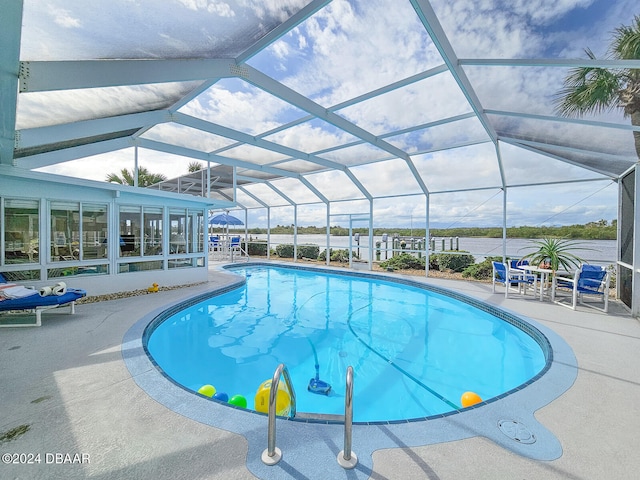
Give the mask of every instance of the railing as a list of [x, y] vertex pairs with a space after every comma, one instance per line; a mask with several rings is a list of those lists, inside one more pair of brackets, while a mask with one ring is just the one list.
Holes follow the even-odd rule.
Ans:
[[351, 451], [352, 443], [352, 431], [353, 409], [352, 399], [353, 395], [353, 370], [352, 366], [348, 366], [346, 376], [345, 409], [345, 415], [344, 422], [345, 426], [344, 437], [344, 449], [338, 454], [337, 459], [339, 465], [346, 469], [351, 469], [355, 467], [357, 463], [357, 456]]
[[[280, 449], [276, 447], [276, 402], [278, 389], [281, 375], [284, 376], [285, 381], [289, 390], [291, 399], [290, 417], [295, 417], [296, 413], [296, 403], [295, 394], [287, 367], [283, 364], [279, 364], [273, 376], [270, 389], [268, 411], [268, 446], [262, 453], [261, 460], [268, 465], [276, 465], [282, 458], [282, 453]], [[355, 467], [358, 461], [356, 454], [352, 450], [353, 398], [353, 367], [348, 365], [346, 375], [345, 409], [344, 420], [345, 429], [344, 432], [344, 449], [338, 454], [337, 459], [339, 465], [346, 469], [351, 469]]]
[[276, 447], [276, 401], [280, 379], [280, 375], [284, 375], [285, 382], [289, 390], [291, 401], [290, 417], [294, 417], [296, 413], [296, 404], [295, 393], [287, 367], [282, 362], [276, 369], [273, 376], [270, 390], [268, 410], [268, 447], [263, 452], [261, 457], [263, 462], [268, 465], [274, 465], [279, 462], [282, 457], [282, 453], [280, 449]]

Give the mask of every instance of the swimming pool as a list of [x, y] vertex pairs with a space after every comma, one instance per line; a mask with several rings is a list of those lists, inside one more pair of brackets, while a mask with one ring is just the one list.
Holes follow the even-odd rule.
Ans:
[[[249, 410], [261, 382], [271, 378], [277, 364], [286, 363], [296, 392], [297, 411], [338, 415], [344, 412], [345, 375], [348, 364], [354, 367], [354, 422], [383, 422], [432, 417], [460, 409], [460, 395], [466, 391], [475, 391], [486, 401], [502, 397], [541, 376], [550, 363], [551, 350], [543, 334], [516, 317], [480, 302], [433, 287], [368, 275], [348, 274], [293, 268], [257, 265], [246, 267], [234, 267], [232, 271], [247, 277], [244, 285], [158, 318], [144, 331], [147, 352], [160, 369], [176, 383], [195, 393], [204, 384], [214, 385], [219, 392], [246, 397]], [[307, 386], [316, 373], [316, 356], [320, 379], [333, 386], [328, 396], [308, 392]]]

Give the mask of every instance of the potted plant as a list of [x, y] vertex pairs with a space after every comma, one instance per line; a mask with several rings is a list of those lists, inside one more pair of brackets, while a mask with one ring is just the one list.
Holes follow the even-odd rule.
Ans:
[[537, 265], [543, 268], [548, 268], [553, 272], [559, 271], [560, 267], [566, 270], [571, 270], [572, 267], [579, 268], [580, 264], [585, 261], [570, 251], [573, 249], [579, 248], [583, 250], [592, 250], [588, 248], [581, 247], [581, 243], [565, 239], [547, 238], [549, 239], [535, 240], [531, 242], [535, 245], [536, 250], [522, 257], [523, 260], [527, 259], [531, 265]]

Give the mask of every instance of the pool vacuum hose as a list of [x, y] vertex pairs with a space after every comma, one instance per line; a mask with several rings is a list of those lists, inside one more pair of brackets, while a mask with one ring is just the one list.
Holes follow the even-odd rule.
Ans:
[[308, 391], [318, 394], [328, 395], [331, 389], [331, 385], [319, 379], [319, 365], [317, 353], [314, 345], [308, 337], [307, 339], [309, 342], [313, 352], [315, 361], [315, 370], [316, 372], [315, 377], [310, 379], [308, 387]]

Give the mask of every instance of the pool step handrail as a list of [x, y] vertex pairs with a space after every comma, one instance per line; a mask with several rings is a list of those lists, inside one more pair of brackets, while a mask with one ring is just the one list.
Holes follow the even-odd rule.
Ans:
[[344, 434], [344, 449], [338, 454], [337, 459], [339, 465], [346, 469], [351, 469], [355, 467], [358, 461], [356, 454], [351, 450], [352, 446], [352, 432], [353, 410], [353, 405], [352, 401], [353, 395], [353, 367], [348, 365], [346, 375], [345, 408], [344, 423], [345, 427]]
[[289, 391], [291, 404], [289, 416], [292, 418], [296, 416], [296, 400], [295, 393], [288, 370], [284, 363], [280, 363], [276, 369], [273, 376], [270, 389], [268, 411], [268, 446], [263, 452], [261, 458], [263, 462], [268, 465], [274, 465], [278, 463], [282, 457], [282, 453], [280, 449], [276, 447], [276, 399], [281, 375], [284, 376], [285, 382]]

